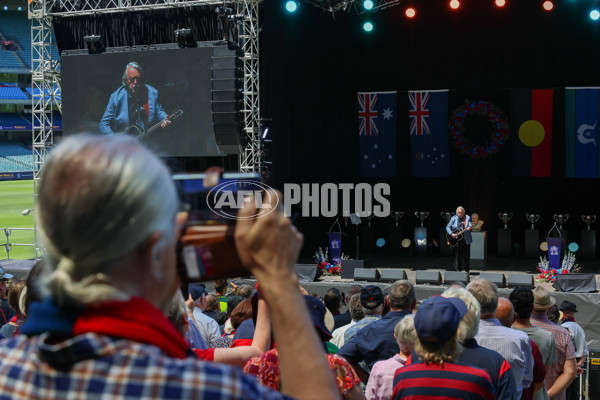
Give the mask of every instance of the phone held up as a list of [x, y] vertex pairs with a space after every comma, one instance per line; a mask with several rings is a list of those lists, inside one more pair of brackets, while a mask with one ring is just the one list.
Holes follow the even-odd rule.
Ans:
[[224, 173], [219, 169], [215, 169], [216, 172], [211, 172], [192, 174], [174, 174], [173, 178], [179, 192], [183, 210], [188, 213], [188, 219], [181, 233], [178, 251], [178, 272], [184, 284], [188, 283], [249, 275], [249, 271], [243, 266], [237, 253], [234, 238], [234, 232], [238, 211], [242, 206], [244, 198], [249, 195], [262, 196], [262, 192], [266, 185], [262, 184], [262, 175], [251, 173]]

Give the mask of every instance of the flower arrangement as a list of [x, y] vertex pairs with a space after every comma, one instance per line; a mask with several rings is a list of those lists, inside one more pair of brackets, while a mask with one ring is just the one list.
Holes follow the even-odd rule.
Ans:
[[[451, 140], [461, 153], [473, 158], [489, 158], [500, 151], [509, 136], [509, 127], [502, 111], [493, 104], [489, 102], [467, 100], [465, 103], [454, 110], [450, 118], [450, 132]], [[465, 118], [469, 115], [474, 115], [487, 117], [492, 125], [493, 129], [488, 140], [485, 144], [473, 144], [464, 136], [465, 128]]]
[[[333, 264], [329, 262], [329, 249], [327, 246], [324, 253], [321, 247], [318, 247], [318, 249], [313, 257], [319, 269], [323, 275], [330, 276], [339, 276], [341, 273], [341, 264], [339, 263]], [[341, 260], [347, 260], [348, 256], [342, 253]]]
[[580, 269], [575, 262], [576, 258], [575, 254], [569, 251], [563, 258], [561, 266], [558, 270], [550, 268], [549, 264], [549, 260], [545, 257], [540, 257], [540, 261], [538, 264], [538, 269], [540, 272], [536, 279], [541, 282], [545, 282], [552, 283], [556, 280], [556, 275], [567, 274], [573, 272], [578, 272]]

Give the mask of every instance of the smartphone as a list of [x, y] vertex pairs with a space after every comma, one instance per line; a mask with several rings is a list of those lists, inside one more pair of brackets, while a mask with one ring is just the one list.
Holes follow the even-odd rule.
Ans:
[[214, 174], [176, 174], [172, 177], [179, 191], [183, 211], [188, 212], [188, 219], [180, 237], [178, 253], [179, 259], [178, 268], [181, 279], [185, 283], [236, 277], [249, 275], [238, 256], [234, 240], [234, 232], [237, 213], [242, 206], [244, 197], [248, 195], [261, 196], [264, 188], [261, 175], [252, 173], [222, 173], [215, 178]]

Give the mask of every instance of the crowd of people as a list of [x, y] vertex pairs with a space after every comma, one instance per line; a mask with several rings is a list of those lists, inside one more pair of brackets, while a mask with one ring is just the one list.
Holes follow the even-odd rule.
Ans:
[[574, 321], [578, 305], [564, 300], [559, 306], [558, 324], [549, 320], [548, 311], [556, 302], [545, 288], [516, 287], [507, 298], [499, 297], [495, 284], [478, 278], [465, 287], [451, 286], [439, 296], [418, 300], [412, 283], [403, 279], [392, 284], [388, 296], [376, 285], [353, 285], [347, 294], [333, 287], [322, 298], [309, 294], [299, 285], [294, 267], [304, 238], [279, 209], [256, 209], [255, 201], [245, 201], [235, 228], [235, 245], [240, 259], [258, 281], [256, 287], [235, 284], [225, 279], [213, 282], [214, 291], [202, 283], [185, 283], [178, 267], [177, 239], [186, 216], [178, 213], [178, 198], [168, 170], [154, 154], [127, 136], [79, 136], [66, 139], [55, 150], [43, 169], [36, 206], [38, 226], [46, 249], [46, 259], [33, 267], [27, 280], [13, 281], [8, 274], [0, 276], [2, 322], [0, 348], [0, 391], [2, 398], [75, 398], [260, 399], [264, 398], [333, 399], [503, 399], [570, 400], [578, 397], [576, 381], [588, 354], [584, 330]]

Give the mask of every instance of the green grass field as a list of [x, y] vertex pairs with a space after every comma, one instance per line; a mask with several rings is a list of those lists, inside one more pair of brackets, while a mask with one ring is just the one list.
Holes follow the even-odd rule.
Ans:
[[[7, 240], [6, 231], [10, 228], [34, 228], [33, 212], [26, 216], [21, 215], [24, 209], [33, 209], [33, 180], [27, 180], [25, 181], [6, 181], [0, 182], [0, 259], [33, 259], [35, 255], [34, 247], [30, 246], [18, 246], [14, 244], [28, 244], [30, 245], [34, 243], [34, 234], [33, 230], [11, 230]], [[7, 253], [5, 244], [12, 243], [10, 254]]]

